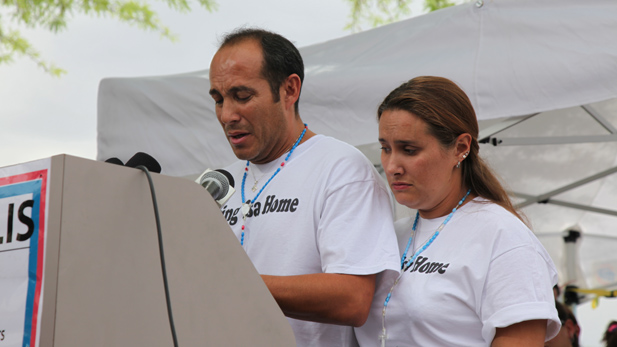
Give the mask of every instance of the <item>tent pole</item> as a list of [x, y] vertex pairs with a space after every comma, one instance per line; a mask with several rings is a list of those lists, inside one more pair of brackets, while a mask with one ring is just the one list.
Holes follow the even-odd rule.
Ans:
[[524, 201], [515, 205], [519, 209], [532, 204], [544, 202], [554, 196], [564, 192], [578, 187], [598, 179], [609, 175], [617, 172], [617, 167], [613, 167], [591, 176], [585, 178], [549, 192], [544, 194], [539, 195], [534, 197], [528, 198]]
[[613, 134], [617, 133], [617, 129], [594, 109], [591, 105], [581, 105], [580, 107], [599, 123], [602, 126], [610, 133]]
[[577, 277], [578, 262], [577, 243], [581, 236], [581, 232], [578, 226], [569, 228], [563, 238], [565, 249], [564, 253], [565, 261], [565, 276], [564, 281], [567, 285], [564, 294], [564, 300], [565, 304], [571, 307], [575, 314], [575, 306], [579, 304], [580, 300], [578, 293], [574, 291], [568, 290], [571, 288], [578, 288], [578, 275]]

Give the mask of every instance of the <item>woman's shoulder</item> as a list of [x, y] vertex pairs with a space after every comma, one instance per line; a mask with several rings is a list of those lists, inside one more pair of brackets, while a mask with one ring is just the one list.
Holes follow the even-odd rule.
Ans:
[[503, 207], [484, 199], [474, 199], [473, 205], [461, 214], [461, 223], [470, 233], [470, 242], [474, 243], [482, 244], [484, 248], [491, 249], [491, 253], [493, 257], [497, 257], [501, 255], [517, 249], [527, 249], [537, 254], [543, 258], [545, 262], [551, 264], [550, 257], [542, 244], [530, 228], [524, 223], [519, 218]]
[[496, 238], [504, 238], [514, 243], [519, 242], [527, 243], [530, 242], [534, 243], [538, 240], [528, 226], [520, 219], [515, 215], [503, 207], [495, 203], [483, 198], [476, 198], [471, 202], [463, 207], [460, 212], [461, 222], [465, 223], [471, 228], [475, 229], [484, 237], [491, 235]]
[[515, 215], [502, 206], [482, 197], [477, 197], [461, 208], [460, 214], [470, 216], [478, 219], [487, 223], [500, 225], [501, 224], [513, 224], [527, 230], [529, 228]]

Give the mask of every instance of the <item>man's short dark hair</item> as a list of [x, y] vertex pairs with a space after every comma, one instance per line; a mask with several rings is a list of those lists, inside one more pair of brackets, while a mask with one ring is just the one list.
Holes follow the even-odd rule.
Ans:
[[[278, 34], [261, 29], [255, 28], [240, 28], [224, 36], [219, 49], [227, 46], [236, 44], [248, 39], [254, 40], [260, 44], [262, 49], [263, 59], [261, 74], [269, 83], [273, 96], [275, 102], [280, 101], [279, 89], [284, 80], [292, 74], [298, 74], [302, 83], [304, 78], [304, 67], [302, 58], [298, 50], [289, 40]], [[295, 104], [295, 111], [298, 115], [299, 97]]]

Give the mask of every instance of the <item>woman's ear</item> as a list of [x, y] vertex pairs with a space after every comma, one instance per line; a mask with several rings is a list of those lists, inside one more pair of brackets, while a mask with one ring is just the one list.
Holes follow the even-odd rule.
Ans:
[[472, 138], [470, 134], [466, 133], [463, 133], [457, 137], [455, 144], [455, 153], [458, 158], [463, 158], [464, 160], [463, 155], [467, 156], [469, 153], [471, 149]]

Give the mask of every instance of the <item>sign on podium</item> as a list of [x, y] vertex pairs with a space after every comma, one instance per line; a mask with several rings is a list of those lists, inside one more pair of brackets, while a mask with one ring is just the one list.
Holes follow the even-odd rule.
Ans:
[[[0, 169], [0, 347], [27, 346], [173, 346], [162, 273], [156, 223], [149, 184], [144, 172], [131, 168], [64, 155]], [[289, 324], [225, 221], [216, 203], [201, 186], [189, 180], [151, 173], [157, 197], [173, 320], [179, 346], [294, 346], [295, 341]]]

